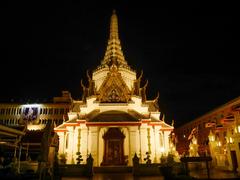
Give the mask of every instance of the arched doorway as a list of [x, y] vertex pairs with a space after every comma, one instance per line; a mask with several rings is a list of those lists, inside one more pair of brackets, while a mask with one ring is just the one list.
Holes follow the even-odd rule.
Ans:
[[124, 139], [125, 137], [119, 128], [109, 128], [107, 132], [105, 133], [103, 137], [104, 141], [104, 153], [103, 162], [100, 164], [103, 165], [125, 165], [124, 153], [123, 146]]

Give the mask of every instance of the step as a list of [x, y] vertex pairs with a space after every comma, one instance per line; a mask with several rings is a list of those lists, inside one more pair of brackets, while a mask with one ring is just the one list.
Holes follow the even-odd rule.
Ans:
[[132, 167], [128, 166], [102, 166], [100, 167], [94, 167], [93, 169], [94, 173], [132, 173]]

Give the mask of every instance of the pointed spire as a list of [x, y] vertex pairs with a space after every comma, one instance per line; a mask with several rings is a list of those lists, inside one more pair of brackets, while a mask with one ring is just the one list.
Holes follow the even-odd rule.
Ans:
[[110, 28], [110, 37], [108, 38], [113, 39], [119, 39], [118, 32], [118, 21], [116, 13], [116, 10], [113, 10], [113, 13], [111, 17]]
[[126, 62], [123, 54], [119, 37], [118, 30], [118, 19], [116, 14], [116, 10], [113, 10], [113, 13], [111, 17], [110, 24], [110, 33], [107, 46], [105, 53], [105, 55], [103, 59], [102, 64], [113, 64], [111, 63], [123, 64], [127, 65], [127, 62]]

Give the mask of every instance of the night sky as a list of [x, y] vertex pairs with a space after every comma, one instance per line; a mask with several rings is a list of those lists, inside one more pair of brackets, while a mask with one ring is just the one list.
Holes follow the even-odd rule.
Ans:
[[100, 63], [104, 55], [109, 33], [109, 21], [114, 7], [117, 11], [120, 37], [124, 55], [129, 65], [139, 73], [143, 70], [144, 74], [142, 85], [148, 78], [149, 84], [147, 91], [149, 99], [153, 99], [159, 90], [160, 95], [159, 102], [160, 108], [166, 115], [166, 121], [170, 123], [173, 118], [178, 126], [199, 116], [239, 96], [240, 92], [238, 56], [236, 56], [235, 38], [232, 32], [233, 26], [232, 9], [227, 7], [217, 8], [202, 8], [185, 6], [173, 8], [153, 5], [138, 7], [124, 3], [115, 3], [101, 8], [98, 4], [88, 4], [79, 3], [73, 4], [68, 1], [63, 4], [29, 4], [21, 2], [17, 4], [10, 4], [1, 11], [1, 74], [0, 102], [27, 102], [34, 103], [50, 101], [54, 96], [61, 96], [61, 90], [70, 90], [74, 99], [81, 99], [80, 79], [86, 80], [86, 70], [94, 70]]

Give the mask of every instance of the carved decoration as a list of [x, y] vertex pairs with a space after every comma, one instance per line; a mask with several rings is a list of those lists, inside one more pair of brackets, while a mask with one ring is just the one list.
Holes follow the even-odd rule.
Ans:
[[130, 100], [131, 94], [130, 90], [129, 89], [124, 81], [121, 76], [121, 73], [119, 73], [116, 65], [114, 64], [113, 64], [110, 69], [110, 71], [107, 76], [105, 80], [97, 93], [98, 94], [98, 98], [97, 99], [101, 102], [127, 102]]
[[82, 101], [86, 102], [84, 101], [86, 101], [86, 97], [88, 97], [88, 88], [84, 85], [82, 79], [81, 82], [81, 86], [83, 90], [82, 99]]
[[92, 79], [89, 74], [89, 72], [87, 69], [87, 75], [89, 87], [88, 88], [88, 96], [91, 96], [96, 94], [95, 85], [95, 83]]
[[140, 87], [140, 93], [142, 98], [142, 102], [145, 102], [147, 100], [146, 95], [146, 90], [148, 83], [148, 79], [145, 84], [141, 89]]
[[159, 104], [158, 103], [159, 97], [159, 93], [158, 91], [156, 98], [153, 100], [154, 106], [156, 109], [159, 109]]
[[133, 90], [133, 94], [139, 96], [140, 96], [140, 85], [143, 74], [143, 71], [141, 71], [141, 73], [139, 77], [135, 80]]
[[83, 90], [82, 99], [82, 101], [86, 102], [86, 98], [89, 96], [96, 95], [95, 83], [90, 76], [88, 71], [87, 71], [86, 75], [87, 73], [88, 83], [88, 87], [87, 87], [84, 85], [82, 79], [81, 82], [81, 86]]

